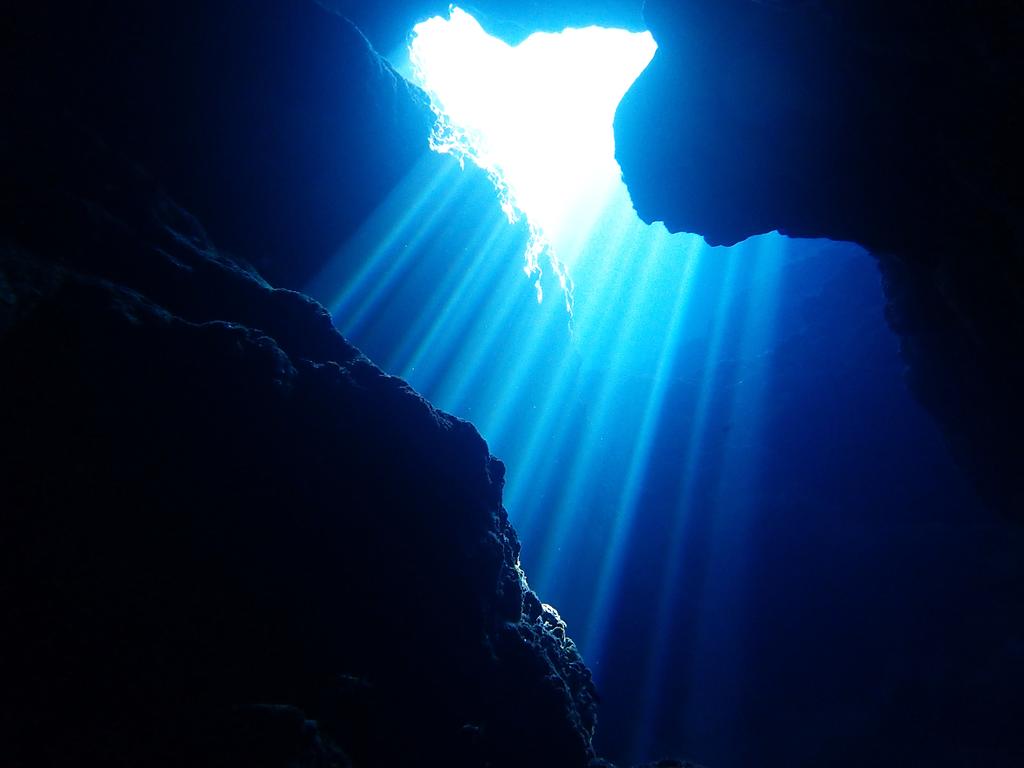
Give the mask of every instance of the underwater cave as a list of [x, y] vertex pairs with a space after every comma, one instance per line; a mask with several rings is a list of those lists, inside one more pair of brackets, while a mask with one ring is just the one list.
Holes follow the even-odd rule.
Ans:
[[656, 0], [478, 2], [305, 0], [25, 4], [8, 34], [0, 299], [2, 479], [5, 765], [326, 766], [851, 766], [884, 760], [920, 766], [1019, 766], [1024, 758], [1024, 448], [1024, 327], [1019, 132], [1024, 14], [1004, 3]]

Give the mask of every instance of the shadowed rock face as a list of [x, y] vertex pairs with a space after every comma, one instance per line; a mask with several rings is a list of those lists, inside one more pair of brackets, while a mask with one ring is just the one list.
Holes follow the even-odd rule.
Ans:
[[[61, 14], [40, 4], [19, 24], [2, 88], [6, 98], [0, 191], [0, 482], [4, 697], [0, 725], [6, 765], [583, 766], [590, 760], [596, 701], [590, 676], [563, 627], [527, 587], [518, 565], [519, 544], [500, 500], [504, 469], [471, 425], [436, 410], [400, 381], [381, 372], [338, 334], [324, 308], [297, 292], [272, 288], [243, 260], [219, 251], [194, 217], [175, 205], [140, 164], [168, 175], [165, 184], [210, 214], [218, 231], [243, 257], [297, 233], [288, 255], [314, 248], [308, 261], [268, 258], [271, 271], [297, 281], [320, 258], [314, 247], [339, 236], [387, 190], [387, 157], [414, 158], [403, 138], [426, 124], [406, 121], [421, 110], [345, 21], [304, 3], [155, 3], [117, 19], [112, 4]], [[367, 112], [348, 116], [366, 133], [339, 155], [318, 154], [329, 142], [301, 145], [301, 137], [319, 137], [332, 121], [286, 101], [304, 65], [331, 55], [343, 62], [335, 75]], [[245, 103], [258, 85], [265, 110], [285, 98], [285, 113], [243, 131], [253, 112], [221, 115], [243, 144], [271, 143], [245, 161], [251, 176], [234, 177], [241, 161], [215, 151], [224, 124], [212, 121], [217, 105]], [[275, 48], [257, 47], [276, 30], [304, 30], [297, 67], [270, 78]], [[337, 169], [338, 194], [313, 210], [284, 204]], [[217, 25], [240, 13], [237, 41]], [[336, 228], [324, 211], [351, 203]], [[273, 6], [273, 20], [245, 17]], [[213, 67], [213, 50], [232, 54]]]
[[29, 182], [9, 191], [28, 205], [16, 214], [5, 211], [0, 268], [0, 352], [5, 362], [0, 391], [0, 480], [5, 490], [3, 539], [6, 709], [2, 735], [9, 764], [211, 764], [263, 753], [261, 764], [329, 764], [412, 765], [414, 757], [454, 765], [584, 765], [594, 724], [594, 696], [587, 670], [560, 628], [548, 620], [518, 570], [519, 544], [500, 502], [504, 469], [471, 425], [435, 410], [400, 381], [381, 372], [338, 335], [323, 308], [298, 293], [275, 289], [215, 250], [197, 223], [128, 169], [111, 169], [109, 156], [85, 142], [66, 157], [50, 158], [44, 169], [62, 175], [57, 186], [42, 190]]
[[44, 1], [24, 5], [12, 30], [10, 78], [6, 83], [29, 108], [67, 112], [119, 152], [147, 169], [175, 200], [199, 217], [220, 248], [243, 255], [276, 285], [301, 289], [415, 162], [430, 155], [426, 139], [432, 119], [425, 101], [375, 55], [353, 24], [307, 0], [233, 0], [127, 3], [107, 1], [73, 4]]
[[1024, 385], [1024, 200], [1021, 195], [1024, 71], [1021, 47], [1024, 19], [1017, 4], [1002, 2], [788, 2], [647, 0], [644, 16], [660, 47], [654, 60], [624, 99], [616, 116], [616, 151], [637, 210], [646, 221], [663, 220], [672, 230], [702, 233], [711, 243], [734, 243], [756, 233], [777, 230], [793, 236], [854, 240], [875, 252], [885, 279], [891, 324], [900, 336], [913, 389], [944, 427], [954, 450], [992, 503], [1012, 513], [1024, 509], [1024, 456], [1017, 438], [1024, 426], [1024, 408], [1018, 395]]

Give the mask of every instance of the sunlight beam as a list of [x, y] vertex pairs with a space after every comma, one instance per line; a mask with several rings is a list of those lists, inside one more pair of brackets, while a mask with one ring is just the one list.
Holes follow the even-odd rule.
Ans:
[[622, 175], [614, 158], [613, 118], [620, 99], [653, 57], [656, 47], [651, 34], [600, 28], [568, 29], [559, 34], [536, 33], [516, 47], [488, 35], [473, 17], [454, 6], [448, 19], [437, 16], [416, 26], [410, 47], [411, 77], [428, 95], [438, 120], [430, 142], [435, 151], [454, 154], [461, 163], [468, 159], [488, 172], [497, 189], [501, 204], [510, 221], [524, 216], [532, 234], [526, 250], [524, 272], [535, 279], [538, 301], [542, 299], [541, 260], [545, 256], [571, 309], [572, 286], [568, 271], [579, 254], [573, 245], [601, 212]]

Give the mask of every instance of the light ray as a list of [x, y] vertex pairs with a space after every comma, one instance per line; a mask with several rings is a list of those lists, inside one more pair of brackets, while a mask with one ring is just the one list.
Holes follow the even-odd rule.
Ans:
[[[625, 589], [640, 583], [649, 644], [630, 639], [638, 690], [618, 694], [637, 698], [640, 726], [632, 734], [637, 759], [656, 741], [654, 728], [674, 715], [694, 716], [688, 696], [670, 697], [680, 686], [709, 684], [697, 667], [680, 670], [677, 624], [682, 610], [688, 623], [685, 650], [707, 652], [716, 632], [727, 631], [735, 645], [744, 617], [722, 616], [720, 602], [743, 598], [750, 573], [734, 560], [756, 511], [738, 488], [752, 482], [763, 403], [724, 375], [739, 366], [744, 375], [762, 376], [780, 289], [771, 251], [782, 241], [776, 235], [729, 250], [708, 247], [699, 239], [639, 222], [614, 160], [612, 120], [618, 100], [655, 51], [649, 36], [592, 29], [532, 37], [516, 47], [488, 37], [468, 15], [454, 8], [449, 19], [437, 18], [417, 27], [405, 76], [425, 87], [438, 119], [431, 146], [452, 156], [445, 167], [418, 166], [320, 277], [319, 296], [329, 291], [344, 331], [374, 346], [372, 354], [442, 408], [472, 420], [508, 469], [504, 501], [524, 543], [522, 558], [532, 584], [558, 605], [599, 684], [619, 684], [601, 668], [622, 641], [622, 616], [642, 609]], [[518, 268], [525, 248], [528, 273], [551, 295], [564, 294], [573, 314], [571, 335], [557, 299], [538, 307]], [[612, 49], [618, 40], [634, 46], [625, 63]], [[498, 193], [479, 183], [485, 174], [490, 174]], [[636, 562], [638, 552], [666, 555]], [[598, 50], [579, 47], [591, 35]]]
[[[599, 377], [600, 384], [592, 399], [592, 416], [581, 439], [572, 468], [564, 485], [564, 496], [559, 505], [562, 511], [549, 533], [539, 565], [538, 584], [548, 583], [553, 577], [553, 570], [558, 559], [557, 554], [576, 522], [586, 489], [593, 481], [595, 454], [607, 447], [602, 445], [604, 432], [612, 430], [612, 426], [621, 414], [617, 413], [613, 420], [609, 413], [620, 411], [622, 402], [622, 379], [629, 354], [629, 346], [617, 343], [605, 354], [606, 368]], [[606, 313], [604, 320], [607, 326], [596, 329], [596, 338], [614, 337], [617, 330], [627, 325], [643, 303], [649, 278], [657, 265], [659, 256], [666, 243], [659, 239], [650, 244], [650, 251], [642, 261], [637, 274], [628, 283], [625, 297], [614, 302], [616, 306], [627, 306], [625, 315]], [[599, 586], [591, 601], [591, 606], [596, 606], [601, 597]], [[613, 533], [607, 544], [613, 551], [616, 546]], [[585, 637], [580, 646], [589, 647]]]
[[513, 237], [515, 233], [505, 222], [493, 222], [484, 219], [466, 249], [469, 266], [461, 268], [452, 263], [444, 280], [431, 295], [429, 302], [421, 311], [418, 321], [404, 333], [404, 338], [400, 340], [390, 362], [391, 368], [405, 378], [410, 377], [436, 347], [442, 334], [446, 333], [451, 314], [466, 303], [469, 291], [478, 283], [480, 270], [499, 271], [494, 254], [504, 252], [502, 241]]
[[[570, 434], [573, 420], [565, 417], [566, 401], [571, 399], [581, 383], [581, 376], [561, 376], [556, 388], [546, 400], [537, 427], [520, 452], [523, 477], [530, 478], [527, 482], [519, 483], [510, 477], [508, 502], [516, 523], [521, 529], [525, 539], [530, 533], [530, 522], [521, 509], [537, 510], [536, 505], [522, 504], [524, 492], [545, 492], [554, 477], [562, 472], [561, 467], [551, 460], [551, 455], [578, 456], [580, 436]], [[589, 290], [602, 286], [602, 301], [617, 306], [625, 292], [632, 284], [626, 281], [611, 280], [616, 260], [611, 254], [618, 254], [626, 239], [630, 224], [624, 216], [613, 216], [609, 213], [612, 223], [611, 232], [601, 238], [600, 248], [605, 250], [598, 262], [598, 269], [590, 271]], [[538, 570], [533, 577], [538, 587], [546, 583], [548, 564], [555, 555], [546, 548], [538, 560]], [[613, 322], [613, 313], [605, 312], [599, 324], [606, 330]], [[585, 326], [588, 333], [600, 334], [600, 329], [592, 329], [589, 319]], [[557, 431], [551, 435], [550, 426], [553, 421], [559, 424]], [[569, 437], [574, 444], [570, 450], [565, 450]], [[558, 525], [563, 525], [564, 513], [558, 516]], [[561, 539], [565, 533], [558, 533], [555, 539]], [[606, 286], [612, 286], [609, 295]]]
[[684, 466], [676, 495], [675, 511], [672, 515], [663, 575], [659, 580], [659, 595], [644, 678], [643, 713], [650, 719], [644, 723], [646, 730], [641, 737], [640, 751], [646, 750], [655, 711], [661, 698], [664, 670], [669, 649], [670, 629], [684, 562], [683, 551], [684, 538], [691, 520], [690, 511], [697, 479], [712, 401], [717, 391], [715, 380], [728, 325], [731, 319], [730, 311], [734, 298], [739, 255], [733, 250], [726, 256], [729, 260], [723, 287], [718, 300], [697, 396], [694, 406], [691, 430], [687, 438]]
[[419, 249], [423, 241], [446, 216], [450, 215], [449, 204], [457, 195], [465, 180], [460, 174], [447, 187], [439, 199], [432, 200], [430, 213], [420, 216], [407, 238], [401, 241], [393, 235], [387, 238], [370, 259], [387, 258], [387, 264], [378, 276], [373, 280], [372, 287], [359, 293], [348, 291], [339, 307], [335, 310], [335, 314], [345, 318], [345, 327], [351, 333], [356, 332], [372, 313], [412, 262], [419, 256]]
[[[323, 303], [332, 313], [345, 312], [349, 303], [366, 292], [386, 263], [389, 255], [397, 243], [404, 242], [410, 229], [418, 225], [425, 206], [430, 205], [438, 191], [449, 185], [459, 171], [455, 165], [439, 165], [435, 157], [425, 154], [345, 244], [306, 287], [306, 292]], [[355, 264], [361, 265], [353, 274], [352, 268]]]
[[439, 120], [432, 138], [432, 148], [475, 163], [488, 172], [499, 191], [501, 203], [511, 221], [524, 214], [532, 236], [526, 250], [524, 272], [534, 278], [541, 299], [540, 257], [545, 254], [571, 309], [571, 284], [562, 253], [564, 245], [603, 209], [608, 194], [619, 181], [619, 169], [614, 160], [613, 115], [622, 96], [653, 56], [656, 47], [650, 34], [598, 28], [565, 31], [559, 35], [536, 33], [514, 48], [487, 34], [472, 16], [455, 7], [447, 20], [438, 16], [416, 26], [410, 48], [412, 78], [427, 91]]
[[651, 391], [644, 409], [637, 440], [637, 447], [631, 459], [615, 514], [612, 532], [597, 583], [591, 615], [585, 630], [585, 647], [598, 659], [602, 653], [609, 617], [609, 600], [621, 571], [623, 558], [627, 548], [643, 477], [648, 465], [651, 451], [679, 345], [679, 333], [683, 323], [695, 272], [699, 265], [699, 245], [698, 250], [687, 262], [676, 303], [663, 339]]

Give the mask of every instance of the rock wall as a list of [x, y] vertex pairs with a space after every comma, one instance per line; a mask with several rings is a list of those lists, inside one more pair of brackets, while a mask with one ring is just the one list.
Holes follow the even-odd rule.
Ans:
[[616, 117], [616, 151], [637, 210], [646, 221], [662, 220], [672, 229], [700, 233], [713, 243], [734, 243], [756, 233], [777, 230], [787, 235], [856, 241], [876, 253], [885, 283], [891, 324], [900, 337], [912, 388], [945, 429], [955, 453], [993, 504], [1013, 514], [1024, 510], [1024, 455], [1018, 437], [1024, 427], [1024, 408], [1017, 393], [1024, 387], [1024, 203], [1020, 188], [1024, 102], [1024, 15], [1017, 4], [1005, 2], [876, 2], [647, 0], [644, 16], [660, 47], [652, 63], [623, 100]]
[[[436, 410], [401, 381], [379, 370], [338, 334], [324, 308], [299, 293], [270, 286], [249, 262], [298, 283], [420, 153], [404, 140], [423, 128], [421, 108], [348, 23], [309, 4], [214, 2], [28, 7], [5, 50], [0, 231], [0, 488], [4, 698], [0, 719], [5, 765], [584, 766], [591, 760], [596, 698], [589, 674], [557, 614], [530, 591], [518, 566], [519, 544], [501, 503], [504, 468], [470, 424]], [[230, 249], [221, 251], [195, 217], [170, 200], [165, 187], [204, 212]], [[335, 108], [324, 78], [363, 98]], [[331, 154], [337, 120], [348, 121], [351, 144]], [[299, 32], [294, 63], [272, 41]], [[305, 93], [292, 92], [312, 69], [320, 73]], [[340, 63], [327, 75], [313, 65], [334, 55]], [[303, 197], [328, 180], [337, 194]]]
[[351, 23], [308, 0], [233, 0], [126, 3], [107, 0], [77, 4], [43, 1], [23, 4], [11, 29], [5, 87], [17, 95], [7, 97], [37, 113], [44, 110], [68, 113], [117, 151], [148, 170], [176, 201], [196, 215], [221, 249], [242, 255], [275, 285], [301, 289], [416, 162], [431, 159], [426, 139], [433, 119], [425, 100], [373, 53], [364, 36]]
[[584, 765], [594, 724], [594, 695], [588, 672], [564, 631], [527, 588], [518, 566], [518, 542], [500, 502], [504, 470], [471, 425], [435, 410], [400, 381], [381, 372], [338, 335], [324, 309], [300, 294], [275, 288], [214, 249], [195, 220], [161, 196], [145, 176], [111, 174], [107, 155], [85, 145], [67, 160], [90, 160], [48, 191], [28, 184], [10, 192], [27, 206], [5, 211], [0, 276], [0, 350], [6, 371], [0, 386], [0, 480], [5, 490], [2, 547], [5, 625], [3, 741], [9, 764], [213, 764], [263, 752], [303, 764], [397, 765], [420, 759], [454, 765]]

